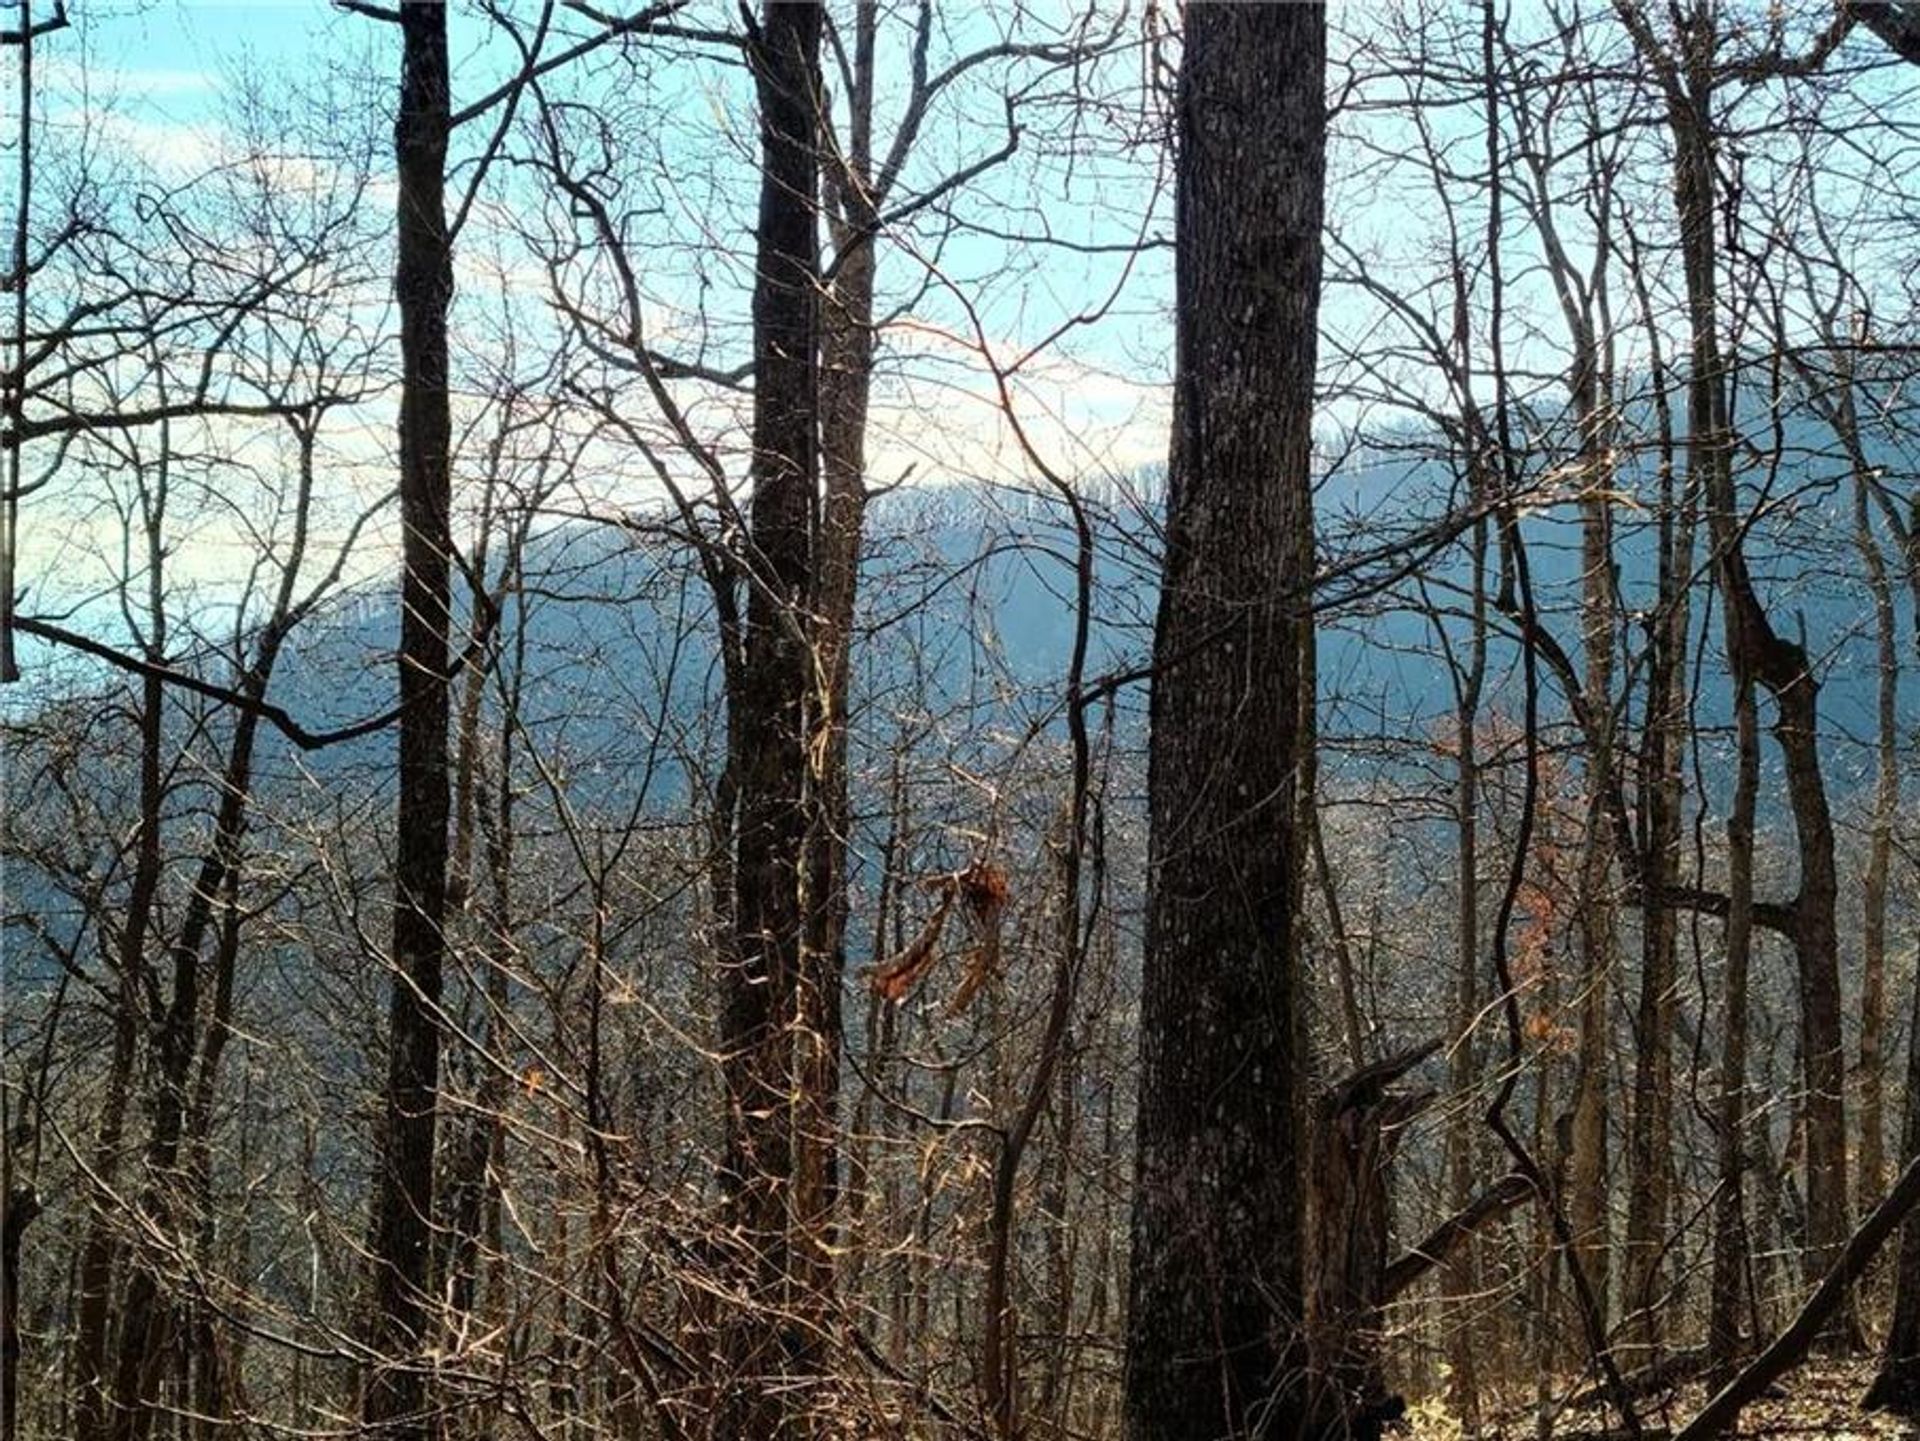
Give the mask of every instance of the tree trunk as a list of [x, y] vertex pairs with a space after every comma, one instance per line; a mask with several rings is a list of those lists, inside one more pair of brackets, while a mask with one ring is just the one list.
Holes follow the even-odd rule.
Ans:
[[1659, 451], [1657, 602], [1647, 645], [1647, 694], [1638, 755], [1640, 803], [1635, 841], [1642, 905], [1642, 978], [1634, 1029], [1635, 1066], [1627, 1148], [1629, 1200], [1621, 1312], [1630, 1322], [1628, 1339], [1651, 1351], [1657, 1340], [1654, 1318], [1642, 1311], [1656, 1285], [1655, 1262], [1665, 1213], [1669, 1156], [1653, 1142], [1669, 1128], [1670, 1095], [1661, 1089], [1662, 1072], [1670, 1075], [1671, 1005], [1662, 1003], [1677, 973], [1677, 919], [1670, 897], [1677, 884], [1680, 840], [1681, 766], [1686, 723], [1685, 672], [1696, 522], [1694, 487], [1677, 488], [1677, 441], [1667, 390], [1671, 376], [1659, 346], [1650, 290], [1637, 264], [1632, 271], [1641, 319], [1650, 336], [1652, 381]]
[[[1879, 1369], [1864, 1401], [1867, 1408], [1885, 1410], [1920, 1422], [1920, 1217], [1909, 1217], [1902, 1229], [1895, 1272], [1895, 1301]], [[1920, 1159], [1920, 984], [1914, 988], [1906, 1080], [1907, 1102], [1902, 1151], [1909, 1173]]]
[[1306, 1165], [1308, 1179], [1306, 1244], [1303, 1251], [1306, 1325], [1312, 1378], [1319, 1394], [1318, 1413], [1343, 1419], [1342, 1435], [1356, 1438], [1380, 1435], [1383, 1424], [1404, 1409], [1388, 1392], [1382, 1358], [1382, 1308], [1389, 1298], [1387, 1245], [1390, 1227], [1389, 1167], [1406, 1122], [1433, 1098], [1430, 1091], [1408, 1093], [1390, 1089], [1398, 1079], [1439, 1048], [1436, 1041], [1404, 1052], [1362, 1069], [1324, 1092], [1317, 1100]]
[[19, 1286], [23, 1240], [28, 1225], [42, 1212], [39, 1197], [31, 1186], [15, 1183], [13, 1177], [11, 1137], [0, 1139], [0, 1146], [5, 1148], [7, 1164], [0, 1168], [0, 1441], [13, 1441], [17, 1434], [18, 1382], [22, 1356], [19, 1316]]
[[1573, 1131], [1570, 1163], [1570, 1220], [1579, 1257], [1603, 1316], [1608, 1308], [1609, 1261], [1608, 1129], [1610, 1048], [1609, 992], [1617, 945], [1612, 862], [1615, 849], [1605, 800], [1614, 786], [1613, 703], [1615, 591], [1612, 512], [1614, 484], [1599, 375], [1598, 346], [1590, 324], [1578, 327], [1574, 403], [1580, 424], [1587, 493], [1582, 502], [1582, 631], [1587, 711], [1597, 730], [1588, 740], [1587, 813], [1581, 865], [1579, 936], [1582, 966], [1577, 1006], [1579, 1040], [1573, 1083]]
[[[1457, 1098], [1472, 1095], [1478, 1077], [1478, 1050], [1473, 1033], [1479, 1013], [1480, 929], [1479, 847], [1480, 769], [1477, 727], [1486, 673], [1488, 621], [1487, 567], [1489, 532], [1485, 521], [1475, 525], [1471, 546], [1472, 589], [1470, 634], [1467, 665], [1457, 681], [1455, 736], [1455, 815], [1457, 854], [1454, 997], [1450, 1021], [1449, 1090]], [[1447, 1266], [1443, 1295], [1448, 1327], [1449, 1399], [1467, 1435], [1477, 1434], [1481, 1424], [1479, 1385], [1479, 1329], [1472, 1320], [1480, 1298], [1479, 1261], [1469, 1240]], [[1470, 1105], [1455, 1106], [1447, 1128], [1448, 1203], [1456, 1212], [1467, 1206], [1476, 1186], [1475, 1145], [1476, 1118]]]
[[1141, 1008], [1142, 1060], [1126, 1388], [1126, 1432], [1135, 1441], [1297, 1433], [1308, 1414], [1301, 1308], [1301, 1196], [1292, 901], [1301, 854], [1294, 800], [1298, 721], [1298, 611], [1307, 598], [1300, 534], [1311, 525], [1310, 472], [1325, 150], [1325, 11], [1317, 5], [1216, 6], [1189, 9], [1178, 108], [1176, 263], [1178, 350], [1163, 585], [1156, 627], [1149, 772], [1150, 886]]
[[1653, 647], [1643, 763], [1646, 774], [1646, 908], [1643, 921], [1642, 970], [1636, 1020], [1633, 1102], [1628, 1140], [1629, 1191], [1626, 1242], [1625, 1313], [1633, 1319], [1628, 1339], [1644, 1351], [1640, 1361], [1653, 1363], [1660, 1341], [1660, 1257], [1665, 1241], [1671, 1169], [1673, 996], [1677, 981], [1677, 916], [1665, 897], [1677, 874], [1680, 827], [1678, 774], [1685, 708], [1679, 683], [1686, 641], [1681, 616], [1661, 625]]
[[453, 287], [451, 244], [443, 205], [450, 97], [446, 9], [436, 0], [399, 0], [404, 57], [396, 128], [398, 247], [395, 288], [401, 323], [400, 492], [404, 565], [399, 670], [400, 715], [396, 861], [387, 1083], [374, 1212], [373, 1301], [367, 1342], [375, 1359], [362, 1404], [366, 1429], [397, 1441], [426, 1441], [434, 1430], [419, 1353], [428, 1340], [436, 1124], [445, 907], [449, 852], [448, 684], [450, 433], [447, 315]]
[[834, 172], [833, 234], [837, 261], [833, 281], [818, 312], [818, 442], [822, 489], [811, 574], [814, 596], [809, 618], [817, 713], [810, 716], [808, 842], [798, 1066], [807, 1122], [797, 1129], [796, 1218], [809, 1291], [824, 1300], [835, 1287], [834, 1218], [838, 1201], [837, 1114], [843, 1038], [843, 992], [849, 912], [847, 858], [852, 822], [848, 746], [851, 651], [866, 505], [865, 441], [872, 380], [876, 217], [868, 204], [877, 16], [876, 5], [864, 0], [855, 13], [854, 88], [848, 99], [852, 131], [843, 169]]
[[1689, 385], [1689, 468], [1699, 475], [1715, 552], [1715, 571], [1724, 602], [1727, 650], [1737, 684], [1759, 682], [1778, 707], [1774, 733], [1782, 755], [1799, 859], [1799, 890], [1793, 904], [1807, 1118], [1808, 1236], [1804, 1270], [1811, 1281], [1825, 1272], [1849, 1232], [1844, 1088], [1845, 1082], [1836, 927], [1837, 885], [1833, 829], [1818, 757], [1817, 683], [1804, 648], [1775, 634], [1753, 587], [1745, 559], [1744, 526], [1733, 475], [1733, 439], [1728, 408], [1726, 368], [1718, 336], [1716, 236], [1721, 222], [1715, 202], [1716, 167], [1711, 60], [1702, 41], [1687, 58], [1684, 92], [1671, 106], [1679, 213], [1692, 345]]
[[[213, 1085], [230, 1018], [235, 953], [217, 936], [214, 1011], [203, 1049], [200, 1038], [203, 951], [220, 905], [231, 906], [239, 875], [252, 788], [252, 763], [260, 718], [254, 709], [239, 712], [220, 781], [220, 799], [213, 835], [198, 869], [179, 931], [169, 949], [174, 987], [154, 1040], [155, 1096], [139, 1209], [151, 1229], [159, 1234], [196, 1234], [200, 1220], [192, 1214], [208, 1162], [201, 1128], [210, 1123]], [[142, 1441], [150, 1432], [159, 1398], [152, 1394], [172, 1339], [158, 1273], [148, 1260], [137, 1256], [123, 1301], [116, 1385], [117, 1411], [110, 1431], [121, 1441]], [[237, 690], [251, 702], [264, 698], [287, 633], [301, 541], [296, 541], [293, 560], [283, 575], [277, 605]], [[203, 1055], [203, 1086], [190, 1089], [195, 1055]]]
[[1888, 894], [1895, 825], [1900, 805], [1900, 762], [1897, 706], [1900, 672], [1897, 624], [1891, 578], [1872, 524], [1869, 497], [1875, 478], [1862, 445], [1849, 367], [1834, 415], [1853, 472], [1856, 540], [1874, 609], [1877, 641], [1876, 784], [1868, 838], [1868, 854], [1862, 882], [1861, 983], [1859, 1058], [1861, 1127], [1859, 1194], [1863, 1205], [1880, 1195], [1887, 1182], [1884, 1093]]
[[821, 998], [803, 1009], [809, 841], [808, 703], [816, 677], [807, 624], [813, 596], [812, 544], [818, 468], [817, 134], [822, 13], [818, 4], [767, 2], [750, 49], [761, 114], [762, 167], [753, 312], [755, 384], [752, 432], [751, 573], [742, 669], [729, 703], [738, 784], [733, 929], [722, 1018], [728, 1110], [723, 1181], [734, 1231], [746, 1248], [747, 1278], [764, 1303], [733, 1318], [730, 1358], [734, 1385], [723, 1409], [724, 1429], [739, 1436], [798, 1435], [812, 1400], [794, 1385], [816, 1367], [817, 1338], [793, 1318], [810, 1303], [804, 1292], [815, 1268], [796, 1256], [789, 1194], [803, 1163], [821, 1164], [795, 1136], [820, 1125], [818, 1098], [796, 1093], [802, 1081], [815, 1082], [826, 1037], [805, 1032], [822, 1023]]
[[[159, 679], [150, 676], [144, 684], [141, 713], [140, 814], [134, 873], [117, 952], [119, 987], [114, 1020], [114, 1039], [90, 1168], [104, 1186], [112, 1186], [117, 1178], [138, 1035], [145, 951], [161, 871], [162, 737], [162, 691]], [[78, 1265], [79, 1283], [75, 1365], [75, 1434], [78, 1441], [97, 1441], [108, 1434], [110, 1391], [107, 1358], [112, 1330], [116, 1223], [106, 1194], [91, 1196], [87, 1231]]]
[[1744, 1198], [1748, 981], [1752, 951], [1755, 820], [1759, 781], [1759, 744], [1757, 700], [1751, 679], [1736, 682], [1737, 779], [1727, 830], [1729, 907], [1725, 927], [1726, 965], [1722, 1004], [1724, 1030], [1721, 1075], [1715, 1114], [1718, 1184], [1715, 1194], [1708, 1347], [1712, 1382], [1725, 1381], [1742, 1349], [1740, 1314], [1749, 1263]]

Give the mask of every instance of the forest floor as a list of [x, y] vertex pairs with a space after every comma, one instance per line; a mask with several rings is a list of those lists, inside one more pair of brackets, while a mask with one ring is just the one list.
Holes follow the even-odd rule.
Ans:
[[[1831, 1438], [1835, 1441], [1920, 1441], [1920, 1425], [1881, 1414], [1863, 1412], [1859, 1405], [1876, 1368], [1871, 1357], [1854, 1360], [1813, 1360], [1784, 1377], [1776, 1395], [1765, 1397], [1748, 1407], [1732, 1437]], [[1706, 1399], [1704, 1386], [1693, 1383], [1663, 1397], [1650, 1397], [1641, 1403], [1641, 1421], [1649, 1438], [1671, 1434], [1701, 1409]], [[1552, 1431], [1553, 1441], [1580, 1441], [1584, 1438], [1619, 1437], [1621, 1432], [1607, 1429], [1611, 1419], [1596, 1409], [1561, 1414]], [[1416, 1406], [1409, 1416], [1411, 1441], [1453, 1441], [1462, 1434], [1456, 1420], [1442, 1409]], [[1524, 1441], [1536, 1435], [1531, 1407], [1507, 1411], [1486, 1433], [1503, 1441]]]

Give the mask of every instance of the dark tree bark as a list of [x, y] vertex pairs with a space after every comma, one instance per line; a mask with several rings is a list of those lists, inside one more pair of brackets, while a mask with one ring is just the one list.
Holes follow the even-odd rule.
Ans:
[[[1909, 1218], [1901, 1231], [1895, 1277], [1895, 1303], [1885, 1342], [1882, 1363], [1864, 1401], [1867, 1408], [1887, 1410], [1920, 1421], [1920, 1219]], [[1909, 1175], [1920, 1158], [1920, 984], [1914, 989], [1906, 1082], [1907, 1102], [1902, 1150]]]
[[1303, 1266], [1310, 1368], [1326, 1414], [1344, 1416], [1348, 1437], [1378, 1436], [1384, 1422], [1404, 1411], [1404, 1403], [1388, 1393], [1382, 1356], [1383, 1307], [1389, 1296], [1390, 1164], [1406, 1123], [1434, 1097], [1431, 1091], [1410, 1092], [1391, 1089], [1400, 1078], [1440, 1048], [1438, 1041], [1412, 1048], [1357, 1071], [1316, 1098], [1305, 1169], [1310, 1181]]
[[[155, 1232], [187, 1234], [191, 1217], [181, 1214], [194, 1188], [180, 1164], [183, 1141], [188, 1141], [190, 1082], [194, 1059], [199, 1049], [203, 953], [217, 907], [238, 871], [251, 790], [252, 760], [259, 722], [257, 712], [240, 712], [221, 780], [221, 797], [213, 837], [199, 868], [180, 929], [169, 948], [174, 987], [155, 1034], [153, 1120], [147, 1146], [139, 1211]], [[133, 1267], [122, 1303], [112, 1434], [121, 1441], [141, 1441], [150, 1434], [159, 1402], [155, 1392], [169, 1348], [171, 1311], [152, 1262], [141, 1257]], [[284, 612], [262, 638], [258, 658], [242, 682], [244, 694], [262, 696], [284, 638]], [[225, 1032], [216, 1025], [207, 1045], [222, 1046]], [[221, 979], [230, 1001], [232, 976], [229, 969]]]
[[1178, 348], [1164, 580], [1156, 628], [1149, 785], [1150, 887], [1141, 1013], [1142, 1061], [1125, 1402], [1127, 1435], [1139, 1441], [1296, 1434], [1308, 1412], [1301, 1310], [1301, 1130], [1293, 953], [1295, 874], [1303, 859], [1294, 801], [1298, 743], [1298, 614], [1308, 586], [1300, 537], [1311, 525], [1310, 471], [1325, 149], [1325, 11], [1317, 5], [1205, 6], [1189, 9], [1179, 98], [1176, 220]]
[[811, 717], [811, 789], [805, 906], [802, 1090], [810, 1110], [798, 1160], [797, 1219], [804, 1232], [802, 1259], [815, 1292], [825, 1294], [834, 1286], [833, 1235], [839, 1183], [836, 1131], [843, 1023], [842, 994], [849, 909], [847, 855], [852, 818], [849, 794], [848, 733], [852, 640], [867, 499], [865, 446], [874, 353], [875, 233], [878, 227], [872, 176], [872, 140], [878, 9], [870, 0], [860, 0], [854, 14], [852, 92], [848, 97], [849, 127], [844, 154], [827, 147], [839, 160], [825, 179], [837, 265], [819, 311], [818, 428], [821, 491], [812, 570], [811, 643], [817, 674], [817, 713]]
[[1680, 769], [1687, 723], [1685, 697], [1687, 640], [1691, 626], [1690, 581], [1695, 563], [1697, 504], [1693, 483], [1680, 485], [1679, 441], [1668, 395], [1672, 376], [1654, 325], [1655, 308], [1631, 228], [1626, 230], [1636, 306], [1649, 340], [1658, 457], [1657, 602], [1647, 627], [1647, 691], [1643, 723], [1634, 756], [1640, 775], [1638, 812], [1631, 834], [1623, 834], [1618, 854], [1637, 874], [1642, 912], [1642, 982], [1636, 1015], [1634, 1093], [1628, 1138], [1629, 1222], [1623, 1259], [1622, 1312], [1635, 1321], [1629, 1336], [1649, 1348], [1654, 1343], [1652, 1318], [1639, 1311], [1656, 1283], [1657, 1253], [1643, 1238], [1664, 1213], [1670, 1157], [1652, 1141], [1670, 1128], [1671, 1093], [1660, 1089], [1661, 1072], [1670, 1073], [1672, 1006], [1659, 1004], [1677, 970], [1677, 906], [1682, 785]]
[[1898, 701], [1901, 669], [1893, 578], [1873, 525], [1875, 470], [1866, 449], [1856, 393], [1855, 362], [1849, 346], [1865, 334], [1847, 337], [1830, 321], [1824, 329], [1839, 361], [1830, 393], [1808, 367], [1801, 368], [1815, 402], [1847, 458], [1854, 489], [1854, 538], [1874, 612], [1876, 643], [1876, 773], [1865, 866], [1861, 881], [1861, 984], [1859, 1040], [1860, 1146], [1856, 1180], [1860, 1210], [1877, 1198], [1886, 1185], [1884, 1051], [1887, 1026], [1887, 941], [1890, 873], [1901, 800], [1901, 764]]
[[11, 1158], [11, 1138], [0, 1141], [6, 1149], [7, 1163], [0, 1167], [0, 1249], [0, 1441], [13, 1441], [17, 1433], [18, 1375], [22, 1359], [22, 1349], [19, 1320], [19, 1284], [22, 1248], [26, 1229], [41, 1213], [42, 1206], [35, 1188], [13, 1181]]
[[[140, 822], [135, 845], [134, 872], [117, 950], [118, 992], [114, 1018], [114, 1039], [91, 1159], [91, 1171], [107, 1187], [117, 1180], [139, 1030], [146, 947], [161, 875], [162, 737], [162, 685], [151, 675], [144, 682], [140, 721]], [[115, 1257], [118, 1249], [111, 1194], [90, 1196], [88, 1224], [78, 1263], [74, 1425], [78, 1441], [97, 1441], [108, 1434], [110, 1399], [108, 1355], [112, 1328]], [[160, 654], [157, 637], [152, 653]]]
[[1759, 783], [1759, 725], [1755, 690], [1750, 677], [1736, 682], [1736, 784], [1727, 826], [1729, 908], [1725, 929], [1726, 967], [1722, 996], [1724, 1034], [1719, 1092], [1715, 1106], [1716, 1151], [1718, 1185], [1714, 1198], [1714, 1238], [1710, 1286], [1709, 1355], [1715, 1382], [1726, 1380], [1743, 1347], [1739, 1317], [1749, 1266], [1744, 1190], [1747, 1166], [1743, 1130], [1745, 1126], [1749, 985], [1752, 952], [1755, 822]]
[[[1474, 1032], [1481, 1005], [1479, 980], [1481, 965], [1479, 814], [1481, 763], [1477, 731], [1487, 672], [1489, 527], [1484, 520], [1473, 529], [1470, 547], [1471, 573], [1470, 631], [1464, 662], [1454, 665], [1456, 881], [1455, 969], [1449, 1030], [1454, 1039], [1449, 1056], [1449, 1091], [1460, 1097], [1473, 1093], [1480, 1058]], [[1485, 1338], [1472, 1320], [1480, 1290], [1478, 1259], [1471, 1244], [1460, 1247], [1449, 1266], [1442, 1294], [1456, 1316], [1447, 1341], [1450, 1399], [1468, 1435], [1478, 1434], [1481, 1425], [1479, 1349]], [[1461, 1104], [1449, 1119], [1445, 1140], [1449, 1203], [1457, 1210], [1468, 1205], [1475, 1187], [1476, 1120], [1470, 1107]]]
[[1912, 64], [1920, 65], [1920, 5], [1911, 0], [1853, 0], [1847, 9], [1897, 55]]
[[18, 513], [23, 486], [22, 438], [27, 369], [24, 361], [28, 335], [29, 244], [32, 237], [31, 203], [33, 172], [34, 108], [33, 43], [36, 33], [30, 0], [18, 0], [18, 33], [8, 33], [5, 43], [17, 45], [18, 103], [16, 208], [12, 227], [7, 289], [12, 292], [9, 338], [13, 363], [0, 370], [0, 417], [5, 419], [8, 440], [0, 450], [6, 461], [0, 472], [0, 685], [18, 681], [14, 623]]
[[806, 941], [809, 699], [816, 678], [808, 625], [813, 583], [812, 535], [819, 468], [819, 271], [817, 237], [820, 6], [767, 0], [750, 47], [761, 115], [762, 162], [753, 317], [755, 376], [748, 601], [743, 664], [729, 698], [730, 747], [738, 788], [732, 948], [724, 988], [723, 1041], [728, 1108], [723, 1184], [760, 1306], [735, 1318], [730, 1361], [737, 1390], [724, 1410], [731, 1433], [763, 1437], [796, 1433], [810, 1399], [790, 1381], [815, 1369], [816, 1334], [791, 1319], [809, 1308], [788, 1207], [800, 1165], [821, 1165], [814, 1134], [796, 1144], [796, 1118], [805, 1130], [821, 1124], [814, 1098], [793, 1099], [801, 1068], [816, 1077], [826, 1036], [804, 1033], [821, 1022], [821, 1005], [806, 1005], [802, 967]]
[[[1642, 965], [1636, 1014], [1633, 1100], [1627, 1145], [1629, 1189], [1625, 1255], [1625, 1312], [1633, 1319], [1629, 1340], [1651, 1352], [1659, 1347], [1660, 1264], [1666, 1229], [1672, 1161], [1672, 1040], [1677, 969], [1678, 916], [1664, 895], [1677, 881], [1681, 831], [1680, 764], [1686, 723], [1684, 678], [1687, 608], [1677, 593], [1686, 585], [1686, 572], [1668, 561], [1664, 545], [1660, 595], [1670, 608], [1656, 621], [1649, 649], [1650, 682], [1642, 750], [1644, 855], [1647, 878], [1642, 934]], [[1662, 515], [1663, 540], [1675, 528], [1669, 507]]]
[[1693, 342], [1689, 383], [1689, 467], [1699, 472], [1725, 610], [1727, 650], [1737, 684], [1760, 683], [1778, 707], [1774, 730], [1782, 755], [1799, 850], [1800, 876], [1792, 935], [1798, 959], [1806, 1107], [1809, 1227], [1807, 1265], [1811, 1277], [1824, 1270], [1845, 1238], [1848, 1221], [1844, 1069], [1836, 927], [1837, 886], [1833, 829], [1819, 763], [1817, 713], [1818, 685], [1803, 647], [1775, 633], [1753, 587], [1744, 554], [1743, 523], [1732, 475], [1733, 444], [1717, 318], [1716, 214], [1710, 80], [1705, 65], [1694, 65], [1687, 85], [1693, 103], [1675, 108], [1677, 180]]
[[1612, 839], [1605, 799], [1615, 786], [1614, 686], [1616, 617], [1619, 611], [1613, 534], [1614, 478], [1611, 416], [1614, 405], [1610, 355], [1589, 311], [1591, 294], [1604, 286], [1604, 268], [1596, 264], [1596, 280], [1582, 302], [1562, 303], [1572, 325], [1575, 356], [1569, 394], [1580, 426], [1582, 464], [1587, 492], [1582, 498], [1582, 643], [1587, 711], [1596, 720], [1596, 733], [1587, 738], [1587, 814], [1580, 875], [1579, 1045], [1573, 1085], [1570, 1223], [1600, 1309], [1606, 1311], [1610, 1270], [1608, 1152], [1609, 1067], [1611, 1063], [1610, 988], [1617, 948]]
[[401, 0], [402, 74], [395, 133], [398, 185], [398, 250], [395, 289], [401, 320], [400, 496], [404, 538], [400, 653], [399, 784], [387, 1089], [376, 1184], [370, 1348], [377, 1358], [363, 1398], [367, 1429], [399, 1441], [426, 1441], [433, 1430], [418, 1352], [427, 1339], [440, 1031], [437, 1016], [442, 984], [450, 799], [448, 728], [450, 436], [447, 319], [454, 279], [444, 197], [450, 90], [445, 6], [434, 0]]

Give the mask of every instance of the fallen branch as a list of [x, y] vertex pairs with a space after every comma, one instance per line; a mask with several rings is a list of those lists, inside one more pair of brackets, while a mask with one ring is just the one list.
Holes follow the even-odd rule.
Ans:
[[[1623, 1375], [1623, 1381], [1629, 1395], [1636, 1399], [1674, 1390], [1699, 1376], [1708, 1366], [1711, 1358], [1706, 1347], [1700, 1346], [1679, 1351]], [[1607, 1392], [1603, 1386], [1594, 1386], [1577, 1393], [1566, 1403], [1565, 1410], [1578, 1411], [1603, 1404], [1607, 1399]]]
[[1428, 1272], [1447, 1262], [1470, 1238], [1486, 1226], [1521, 1205], [1534, 1194], [1532, 1183], [1518, 1171], [1507, 1174], [1438, 1226], [1387, 1269], [1382, 1280], [1382, 1303], [1392, 1301]]
[[1920, 1200], [1920, 1156], [1910, 1161], [1893, 1188], [1847, 1241], [1841, 1253], [1790, 1325], [1728, 1384], [1676, 1435], [1675, 1441], [1702, 1441], [1723, 1434], [1746, 1405], [1802, 1360], [1852, 1286], [1887, 1239]]

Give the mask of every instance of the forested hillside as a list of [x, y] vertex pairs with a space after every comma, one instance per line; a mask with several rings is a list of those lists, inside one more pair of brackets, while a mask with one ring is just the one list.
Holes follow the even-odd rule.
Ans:
[[328, 8], [7, 0], [0, 459], [0, 730], [5, 737], [0, 1078], [0, 1441], [963, 1439], [1014, 1441], [1902, 1433], [1920, 1401], [1920, 8], [1907, 0], [1082, 4], [337, 0]]

